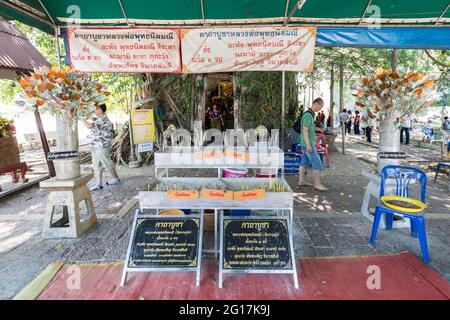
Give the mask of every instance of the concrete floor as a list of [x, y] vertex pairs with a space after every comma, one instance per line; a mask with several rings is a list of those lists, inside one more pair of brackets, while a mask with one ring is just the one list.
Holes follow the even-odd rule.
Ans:
[[[124, 179], [124, 183], [120, 188], [112, 187], [93, 194], [94, 201], [99, 219], [98, 224], [77, 240], [45, 240], [40, 237], [40, 233], [46, 197], [46, 193], [37, 187], [33, 187], [14, 195], [0, 199], [0, 299], [11, 299], [50, 263], [59, 259], [70, 262], [89, 261], [107, 261], [124, 260], [130, 235], [133, 214], [122, 215], [121, 209], [136, 195], [138, 189], [144, 187], [154, 172], [152, 167], [138, 169], [120, 168], [120, 174]], [[380, 230], [375, 248], [369, 247], [368, 242], [372, 223], [359, 214], [364, 188], [367, 182], [361, 174], [362, 170], [370, 169], [373, 165], [369, 162], [360, 160], [357, 156], [372, 157], [376, 153], [376, 149], [357, 143], [357, 139], [347, 144], [345, 156], [340, 153], [331, 153], [331, 167], [323, 172], [323, 183], [331, 189], [326, 192], [319, 192], [309, 187], [295, 188], [297, 177], [291, 176], [286, 178], [294, 190], [295, 211], [294, 222], [294, 244], [297, 257], [341, 256], [368, 255], [409, 251], [417, 257], [421, 257], [418, 239], [410, 237], [409, 230], [397, 229], [392, 231]], [[430, 205], [427, 215], [427, 234], [431, 261], [430, 266], [450, 282], [450, 197], [446, 188], [447, 181], [444, 175], [435, 183], [431, 179], [433, 173], [430, 173], [427, 193]], [[196, 170], [188, 175], [204, 175]], [[339, 146], [339, 139], [335, 144]]]

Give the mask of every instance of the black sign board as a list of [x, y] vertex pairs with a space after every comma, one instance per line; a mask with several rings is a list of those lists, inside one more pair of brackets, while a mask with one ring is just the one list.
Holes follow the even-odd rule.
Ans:
[[224, 220], [223, 228], [223, 269], [277, 270], [288, 269], [292, 269], [292, 265], [288, 229], [288, 223], [286, 219], [245, 219], [240, 219]]
[[378, 154], [380, 159], [406, 159], [407, 157], [405, 152], [379, 152]]
[[198, 250], [199, 244], [200, 218], [168, 218], [160, 215], [159, 218], [138, 218], [136, 224], [128, 267], [139, 268], [196, 268], [198, 263]]
[[62, 159], [75, 158], [79, 156], [79, 155], [78, 151], [66, 151], [62, 152], [49, 152], [48, 155], [48, 160], [55, 160]]

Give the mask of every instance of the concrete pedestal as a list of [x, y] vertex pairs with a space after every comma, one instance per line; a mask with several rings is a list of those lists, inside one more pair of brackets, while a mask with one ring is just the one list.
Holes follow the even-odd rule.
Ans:
[[[372, 196], [379, 200], [380, 194], [380, 188], [381, 180], [380, 176], [368, 172], [362, 171], [363, 175], [369, 179], [369, 182], [366, 188], [362, 205], [361, 210], [361, 214], [373, 222], [374, 218], [374, 214], [371, 214], [369, 206], [370, 206], [370, 200]], [[394, 219], [393, 224], [393, 228], [410, 228], [410, 219], [403, 218], [400, 220], [396, 220]], [[395, 189], [395, 181], [389, 181], [389, 178], [385, 185], [385, 193], [387, 194], [392, 193]], [[380, 228], [386, 228], [385, 219], [381, 219], [380, 224]], [[394, 216], [399, 217], [401, 216]]]
[[[90, 191], [86, 186], [87, 182], [93, 178], [93, 173], [89, 173], [73, 179], [63, 180], [51, 179], [40, 182], [40, 187], [48, 191], [49, 193], [47, 202], [42, 236], [45, 238], [76, 238], [97, 222], [95, 211]], [[62, 218], [55, 222], [53, 220], [57, 210], [54, 209], [60, 207], [62, 214]], [[80, 206], [83, 202], [86, 207], [87, 213], [86, 217], [82, 217], [80, 213]]]

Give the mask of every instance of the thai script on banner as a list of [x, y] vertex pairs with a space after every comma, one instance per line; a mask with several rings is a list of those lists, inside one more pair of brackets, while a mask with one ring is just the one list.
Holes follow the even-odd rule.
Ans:
[[285, 28], [261, 27], [259, 28], [235, 28], [193, 29], [181, 29], [181, 47], [183, 66], [182, 73], [200, 73], [242, 71], [298, 71], [312, 72], [313, 66], [316, 32], [316, 27]]
[[181, 73], [180, 43], [179, 34], [179, 29], [156, 29], [144, 28], [122, 29], [102, 29], [68, 28], [67, 35], [71, 67], [76, 70], [88, 72], [100, 72], [155, 73]]

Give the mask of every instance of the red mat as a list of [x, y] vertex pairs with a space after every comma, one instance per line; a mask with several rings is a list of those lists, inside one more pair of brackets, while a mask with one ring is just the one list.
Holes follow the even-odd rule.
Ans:
[[[303, 299], [441, 299], [448, 300], [450, 296], [450, 284], [422, 262], [408, 252], [393, 255], [358, 257], [297, 259], [298, 273], [300, 289], [294, 289], [291, 275], [281, 274], [224, 274], [224, 288], [218, 289], [218, 262], [214, 260], [202, 260], [201, 287], [195, 287], [195, 272], [174, 272], [130, 273], [125, 287], [119, 287], [123, 264], [79, 264], [81, 278], [80, 289], [70, 289], [75, 269], [69, 265], [64, 266], [40, 295], [39, 299], [154, 299], [175, 300], [195, 299], [202, 300], [259, 299], [265, 300], [290, 299], [298, 300]], [[368, 289], [367, 282], [370, 275], [367, 270], [372, 264], [380, 267], [381, 281], [381, 289]]]

